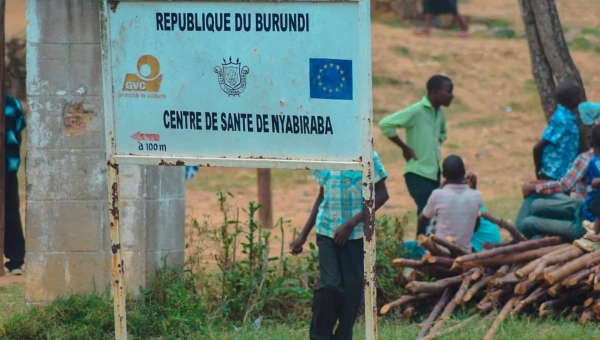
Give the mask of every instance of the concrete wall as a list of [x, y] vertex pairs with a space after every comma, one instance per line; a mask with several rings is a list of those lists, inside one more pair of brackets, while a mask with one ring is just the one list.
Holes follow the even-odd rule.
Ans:
[[[96, 288], [104, 290], [111, 281], [111, 261], [103, 109], [103, 97], [98, 4], [98, 0], [27, 0], [28, 13], [27, 48], [27, 93], [31, 114], [28, 118], [28, 135], [26, 169], [27, 175], [26, 256], [26, 300], [33, 303], [49, 301], [60, 295], [75, 292], [89, 292]], [[167, 254], [170, 264], [181, 265], [184, 259], [185, 187], [184, 169], [180, 167], [155, 167], [121, 166], [121, 192], [122, 246], [125, 264], [126, 282], [129, 292], [145, 285], [155, 266]]]

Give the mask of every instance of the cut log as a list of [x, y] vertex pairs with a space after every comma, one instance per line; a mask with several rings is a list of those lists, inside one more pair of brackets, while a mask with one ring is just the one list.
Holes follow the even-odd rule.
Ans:
[[539, 312], [539, 316], [542, 317], [548, 317], [555, 316], [559, 314], [559, 311], [551, 309], [548, 309], [544, 310], [540, 310]]
[[497, 256], [527, 251], [535, 249], [557, 245], [562, 243], [563, 241], [561, 237], [546, 237], [544, 238], [530, 241], [522, 242], [516, 244], [490, 250], [486, 250], [479, 253], [474, 253], [456, 258], [456, 262], [461, 263], [486, 259], [489, 259]]
[[502, 297], [510, 292], [510, 290], [503, 289], [499, 289], [491, 292], [487, 295], [490, 301], [499, 301]]
[[565, 283], [566, 288], [571, 288], [575, 286], [581, 281], [588, 278], [591, 273], [592, 273], [592, 269], [583, 269], [567, 278], [567, 280], [566, 285]]
[[498, 278], [506, 275], [510, 269], [510, 265], [508, 264], [504, 264], [506, 265], [502, 265], [496, 272], [494, 276]]
[[593, 310], [594, 309], [588, 308], [582, 314], [581, 319], [580, 317], [580, 322], [585, 325], [592, 321], [596, 316]]
[[508, 241], [498, 243], [488, 242], [484, 242], [482, 245], [484, 250], [488, 250], [498, 248], [504, 247], [516, 243], [512, 240]]
[[444, 308], [450, 300], [452, 295], [452, 291], [450, 288], [446, 288], [442, 296], [425, 322], [418, 335], [417, 340], [422, 338], [426, 336], [433, 324]]
[[515, 276], [522, 279], [526, 277], [535, 270], [536, 266], [541, 262], [541, 258], [530, 262], [520, 269], [515, 272]]
[[394, 259], [393, 261], [393, 265], [397, 267], [405, 268], [409, 268], [420, 269], [425, 265], [427, 264], [420, 260], [416, 260], [400, 258], [398, 259]]
[[449, 269], [451, 268], [454, 262], [454, 259], [446, 257], [436, 256], [432, 256], [427, 259], [427, 263], [432, 264], [434, 264], [441, 267]]
[[516, 303], [516, 305], [512, 311], [511, 310], [511, 315], [515, 315], [521, 313], [527, 306], [528, 305], [519, 304], [521, 303]]
[[499, 226], [499, 227], [508, 231], [512, 237], [514, 241], [519, 242], [526, 242], [527, 238], [519, 232], [517, 228], [512, 224], [507, 221], [500, 218], [496, 217], [489, 213], [480, 211], [478, 215], [482, 217]]
[[567, 277], [577, 272], [586, 267], [589, 261], [594, 261], [600, 258], [600, 249], [595, 251], [584, 255], [580, 257], [570, 261], [554, 271], [545, 275], [545, 281], [552, 285], [566, 277]]
[[529, 274], [529, 280], [532, 281], [537, 281], [539, 277], [540, 280], [543, 279], [544, 271], [545, 268], [546, 270], [547, 262], [547, 261], [543, 259], [542, 258], [532, 273]]
[[521, 280], [522, 279], [517, 278], [514, 273], [510, 273], [504, 277], [496, 278], [494, 282], [495, 287], [500, 287], [508, 285], [514, 285], [518, 284]]
[[448, 288], [452, 288], [461, 284], [463, 279], [461, 275], [440, 280], [433, 282], [428, 282], [414, 281], [409, 283], [405, 288], [408, 292], [414, 294], [428, 293], [431, 294], [438, 294], [442, 292]]
[[461, 294], [461, 290], [466, 282], [467, 288], [471, 279], [469, 274], [464, 279], [462, 284], [452, 300], [446, 305], [442, 313], [431, 329], [430, 331], [433, 335], [440, 330], [444, 325], [446, 320], [451, 316], [454, 311], [456, 307], [460, 303], [462, 299], [462, 295], [464, 295], [464, 290]]
[[473, 281], [473, 277], [477, 272], [481, 273], [480, 269], [476, 268], [471, 275], [467, 275], [463, 280], [461, 285], [454, 298], [454, 300], [455, 304], [459, 304], [462, 302], [465, 295], [469, 289], [470, 286], [472, 281]]
[[431, 297], [433, 295], [427, 294], [421, 294], [417, 295], [406, 295], [401, 297], [397, 300], [387, 304], [382, 307], [380, 311], [384, 315], [388, 313], [390, 309], [397, 307], [417, 301], [422, 301]]
[[407, 306], [403, 312], [403, 316], [407, 319], [409, 320], [411, 319], [413, 314], [414, 314], [415, 308], [413, 304], [407, 304]]
[[518, 298], [514, 297], [513, 297], [505, 304], [497, 318], [495, 320], [492, 326], [486, 334], [484, 338], [484, 340], [493, 340], [496, 333], [499, 327], [503, 322], [508, 314], [513, 308]]
[[425, 235], [422, 234], [418, 236], [418, 244], [429, 251], [431, 254], [435, 256], [450, 257], [450, 251], [447, 249], [443, 247], [438, 245], [432, 241], [431, 242], [430, 238]]
[[430, 238], [433, 242], [449, 250], [451, 254], [452, 257], [456, 257], [464, 255], [471, 253], [471, 251], [466, 249], [465, 249], [459, 245], [453, 242], [450, 242], [446, 240], [438, 238], [434, 235], [431, 235]]
[[537, 286], [538, 283], [527, 280], [522, 280], [522, 281], [518, 283], [515, 287], [514, 292], [515, 295], [520, 295], [524, 296]]
[[484, 313], [490, 310], [494, 307], [495, 301], [487, 301], [485, 302], [480, 302], [476, 307], [477, 311], [480, 313]]
[[[528, 262], [540, 257], [555, 250], [557, 246], [548, 246], [550, 247], [539, 248], [528, 251], [522, 252], [515, 252], [515, 254], [505, 255], [487, 259], [464, 263], [460, 264], [463, 269], [469, 269], [476, 266], [485, 267], [495, 267], [507, 264], [519, 263]], [[455, 265], [457, 264], [455, 261]]]
[[472, 285], [472, 287], [468, 289], [463, 298], [463, 302], [467, 302], [471, 300], [476, 293], [487, 284], [488, 281], [494, 277], [490, 275], [483, 278], [479, 281]]
[[520, 304], [524, 305], [528, 305], [533, 303], [540, 299], [547, 293], [547, 289], [546, 289], [542, 286], [540, 287], [539, 287], [535, 290], [526, 298], [520, 301]]
[[553, 300], [547, 301], [545, 302], [540, 305], [540, 311], [543, 311], [547, 309], [554, 310], [558, 309], [566, 304], [566, 301], [561, 299], [555, 299], [557, 300]]

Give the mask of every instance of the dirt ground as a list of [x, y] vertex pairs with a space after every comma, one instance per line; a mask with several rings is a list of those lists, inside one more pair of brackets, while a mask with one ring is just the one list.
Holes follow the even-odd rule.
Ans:
[[[478, 173], [479, 189], [483, 194], [488, 210], [507, 215], [502, 217], [511, 219], [520, 199], [520, 185], [533, 177], [532, 147], [543, 131], [545, 124], [535, 84], [531, 75], [529, 53], [526, 40], [522, 37], [523, 28], [516, 0], [460, 0], [460, 11], [465, 14], [494, 18], [508, 23], [517, 33], [516, 39], [501, 39], [479, 31], [467, 39], [458, 39], [455, 32], [435, 32], [431, 38], [416, 37], [411, 33], [412, 28], [397, 23], [375, 20], [372, 25], [372, 46], [374, 111], [376, 121], [420, 99], [423, 94], [425, 81], [433, 74], [439, 73], [449, 75], [454, 80], [456, 100], [447, 111], [449, 129], [448, 140], [443, 146], [443, 156], [457, 154], [463, 157], [469, 170]], [[235, 197], [228, 202], [231, 207], [245, 208], [249, 202], [257, 199], [256, 170], [202, 168], [194, 180], [187, 183], [186, 210], [189, 217], [203, 220], [207, 214], [216, 226], [220, 221], [216, 190], [230, 191]], [[291, 228], [302, 228], [318, 190], [308, 171], [292, 171], [274, 170], [273, 175], [273, 193], [274, 219], [281, 217], [291, 221]], [[389, 174], [387, 183], [391, 198], [380, 212], [387, 214], [414, 214], [415, 206], [407, 192], [402, 174], [404, 164], [400, 151], [384, 138], [375, 125], [375, 145]], [[600, 6], [589, 0], [557, 0], [562, 22], [566, 30], [594, 42], [599, 33], [597, 24], [600, 18]], [[584, 79], [588, 98], [600, 102], [600, 55], [591, 48], [584, 51], [572, 48], [572, 55]], [[7, 32], [9, 36], [24, 33], [26, 25], [25, 0], [7, 0]], [[271, 247], [274, 252], [279, 252], [279, 241]], [[0, 286], [7, 280], [0, 277]], [[274, 229], [273, 234], [277, 236], [281, 233]]]

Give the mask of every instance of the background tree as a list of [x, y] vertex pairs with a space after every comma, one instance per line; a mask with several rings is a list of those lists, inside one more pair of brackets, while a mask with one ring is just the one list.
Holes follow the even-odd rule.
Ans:
[[[521, 15], [524, 23], [531, 56], [532, 72], [536, 82], [547, 122], [551, 118], [556, 108], [557, 103], [554, 97], [554, 91], [557, 83], [568, 79], [575, 81], [582, 87], [584, 101], [586, 97], [584, 86], [581, 76], [570, 54], [568, 46], [564, 36], [557, 9], [555, 0], [519, 0]], [[580, 152], [589, 149], [589, 128], [580, 123]]]

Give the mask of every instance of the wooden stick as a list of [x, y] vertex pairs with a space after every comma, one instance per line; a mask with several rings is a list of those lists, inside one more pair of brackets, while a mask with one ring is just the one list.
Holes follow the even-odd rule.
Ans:
[[539, 279], [537, 278], [543, 279], [544, 271], [547, 265], [547, 261], [543, 259], [542, 258], [536, 267], [529, 275], [529, 280], [532, 281], [536, 281]]
[[595, 314], [593, 310], [594, 309], [588, 308], [582, 314], [581, 319], [580, 317], [580, 322], [585, 325], [595, 318]]
[[[517, 251], [513, 254], [503, 255], [498, 256], [481, 260], [459, 263], [463, 269], [469, 269], [476, 266], [487, 267], [493, 267], [500, 266], [506, 264], [510, 264], [528, 262], [538, 258], [551, 252], [555, 250], [560, 246], [555, 245], [531, 250], [523, 252], [521, 251]], [[457, 263], [455, 260], [455, 266]]]
[[476, 253], [463, 256], [457, 258], [455, 262], [462, 263], [472, 261], [476, 261], [485, 259], [489, 259], [497, 256], [520, 252], [527, 251], [534, 249], [552, 246], [562, 243], [563, 241], [561, 237], [547, 237], [531, 241], [522, 242], [504, 247], [490, 250], [483, 251], [480, 253]]
[[380, 312], [384, 315], [388, 313], [390, 309], [397, 307], [417, 301], [421, 301], [431, 297], [433, 295], [429, 294], [420, 294], [418, 295], [406, 295], [402, 296], [397, 300], [389, 303], [385, 305], [381, 308]]
[[499, 227], [508, 231], [512, 237], [514, 241], [519, 242], [523, 242], [527, 241], [527, 238], [519, 232], [517, 228], [512, 224], [507, 221], [500, 218], [494, 216], [487, 212], [480, 211], [478, 215], [482, 217], [499, 226]]
[[492, 326], [486, 334], [484, 338], [484, 340], [493, 340], [496, 333], [499, 327], [503, 322], [508, 314], [513, 308], [518, 298], [514, 297], [507, 302], [494, 322]]
[[[432, 334], [431, 334], [421, 339], [424, 340], [433, 340], [437, 338], [442, 336], [447, 335], [453, 332], [461, 329], [468, 325], [470, 323], [478, 319], [479, 319], [480, 315], [479, 314], [475, 314], [454, 326], [448, 328], [444, 330], [435, 333], [434, 334], [432, 329]], [[495, 312], [491, 312], [490, 315], [486, 316], [482, 321], [490, 318], [490, 316], [495, 314]]]
[[414, 304], [410, 303], [412, 304], [407, 304], [407, 306], [405, 310], [403, 311], [403, 315], [406, 319], [410, 320], [411, 319], [413, 314], [414, 314], [415, 309]]
[[524, 296], [525, 295], [529, 292], [535, 287], [536, 287], [538, 283], [527, 280], [522, 280], [522, 281], [518, 283], [515, 287], [514, 292], [515, 295], [520, 295]]
[[504, 277], [496, 278], [494, 283], [496, 287], [500, 287], [506, 285], [513, 285], [517, 284], [521, 281], [520, 279], [516, 277], [514, 273], [510, 273]]
[[479, 272], [480, 274], [481, 270], [477, 268], [473, 270], [473, 274], [471, 275], [467, 275], [462, 282], [462, 283], [454, 298], [454, 300], [455, 304], [459, 304], [462, 302], [465, 295], [469, 289], [469, 285], [470, 286], [474, 276], [475, 276], [475, 272]]
[[506, 275], [510, 269], [510, 265], [508, 264], [504, 264], [506, 265], [502, 265], [496, 272], [494, 276], [498, 278]]
[[398, 259], [394, 259], [393, 261], [393, 265], [397, 267], [406, 268], [410, 268], [419, 269], [423, 267], [426, 263], [420, 260], [416, 260], [400, 258]]
[[429, 293], [430, 294], [438, 294], [448, 288], [460, 285], [463, 279], [461, 275], [452, 277], [436, 281], [437, 282], [428, 282], [414, 281], [407, 284], [405, 288], [407, 291], [413, 294]]
[[572, 260], [561, 267], [557, 269], [552, 272], [545, 275], [545, 280], [551, 285], [561, 280], [586, 267], [589, 261], [593, 261], [600, 258], [600, 249], [595, 251], [584, 255], [576, 259]]
[[465, 255], [471, 253], [471, 251], [466, 249], [455, 243], [442, 239], [439, 238], [434, 235], [431, 235], [430, 238], [433, 242], [449, 250], [452, 256], [455, 257]]
[[[431, 329], [430, 331], [433, 335], [440, 330], [443, 326], [447, 318], [449, 318], [454, 311], [456, 307], [461, 301], [462, 298], [461, 293], [462, 285], [460, 290], [458, 290], [454, 297], [445, 307], [442, 313]], [[470, 280], [470, 275], [463, 280], [463, 286], [467, 281], [467, 287]]]
[[479, 313], [484, 313], [488, 311], [494, 307], [495, 301], [481, 301], [476, 307]]
[[442, 296], [425, 322], [423, 326], [418, 335], [417, 340], [422, 338], [426, 336], [433, 324], [436, 319], [451, 298], [452, 293], [450, 288], [446, 288]]
[[488, 242], [484, 242], [482, 245], [484, 250], [488, 250], [498, 248], [504, 247], [510, 245], [514, 244], [516, 243], [512, 240], [508, 241], [498, 243]]
[[520, 301], [520, 304], [525, 305], [531, 304], [541, 298], [546, 294], [547, 290], [542, 286], [540, 287], [539, 287], [531, 293], [528, 297], [523, 300]]
[[540, 312], [541, 311], [548, 309], [557, 309], [557, 307], [560, 307], [566, 304], [566, 303], [564, 300], [560, 299], [555, 299], [557, 300], [553, 300], [547, 301], [541, 304], [540, 308]]
[[592, 269], [583, 269], [567, 278], [567, 281], [565, 285], [567, 289], [575, 286], [582, 280], [586, 278], [592, 273]]
[[454, 259], [446, 257], [436, 256], [432, 256], [427, 259], [427, 263], [432, 264], [434, 264], [441, 267], [449, 269], [451, 268], [454, 262]]
[[515, 272], [515, 276], [522, 279], [526, 277], [535, 269], [537, 265], [541, 260], [541, 258], [535, 260], [530, 262], [520, 269]]
[[443, 247], [438, 245], [432, 241], [431, 242], [430, 238], [425, 235], [422, 234], [418, 236], [418, 244], [429, 251], [431, 254], [435, 256], [450, 257], [450, 251], [447, 249]]
[[479, 281], [474, 284], [473, 285], [465, 294], [463, 298], [463, 302], [467, 302], [470, 301], [477, 292], [486, 285], [489, 280], [493, 278], [494, 277], [490, 275], [485, 277]]

